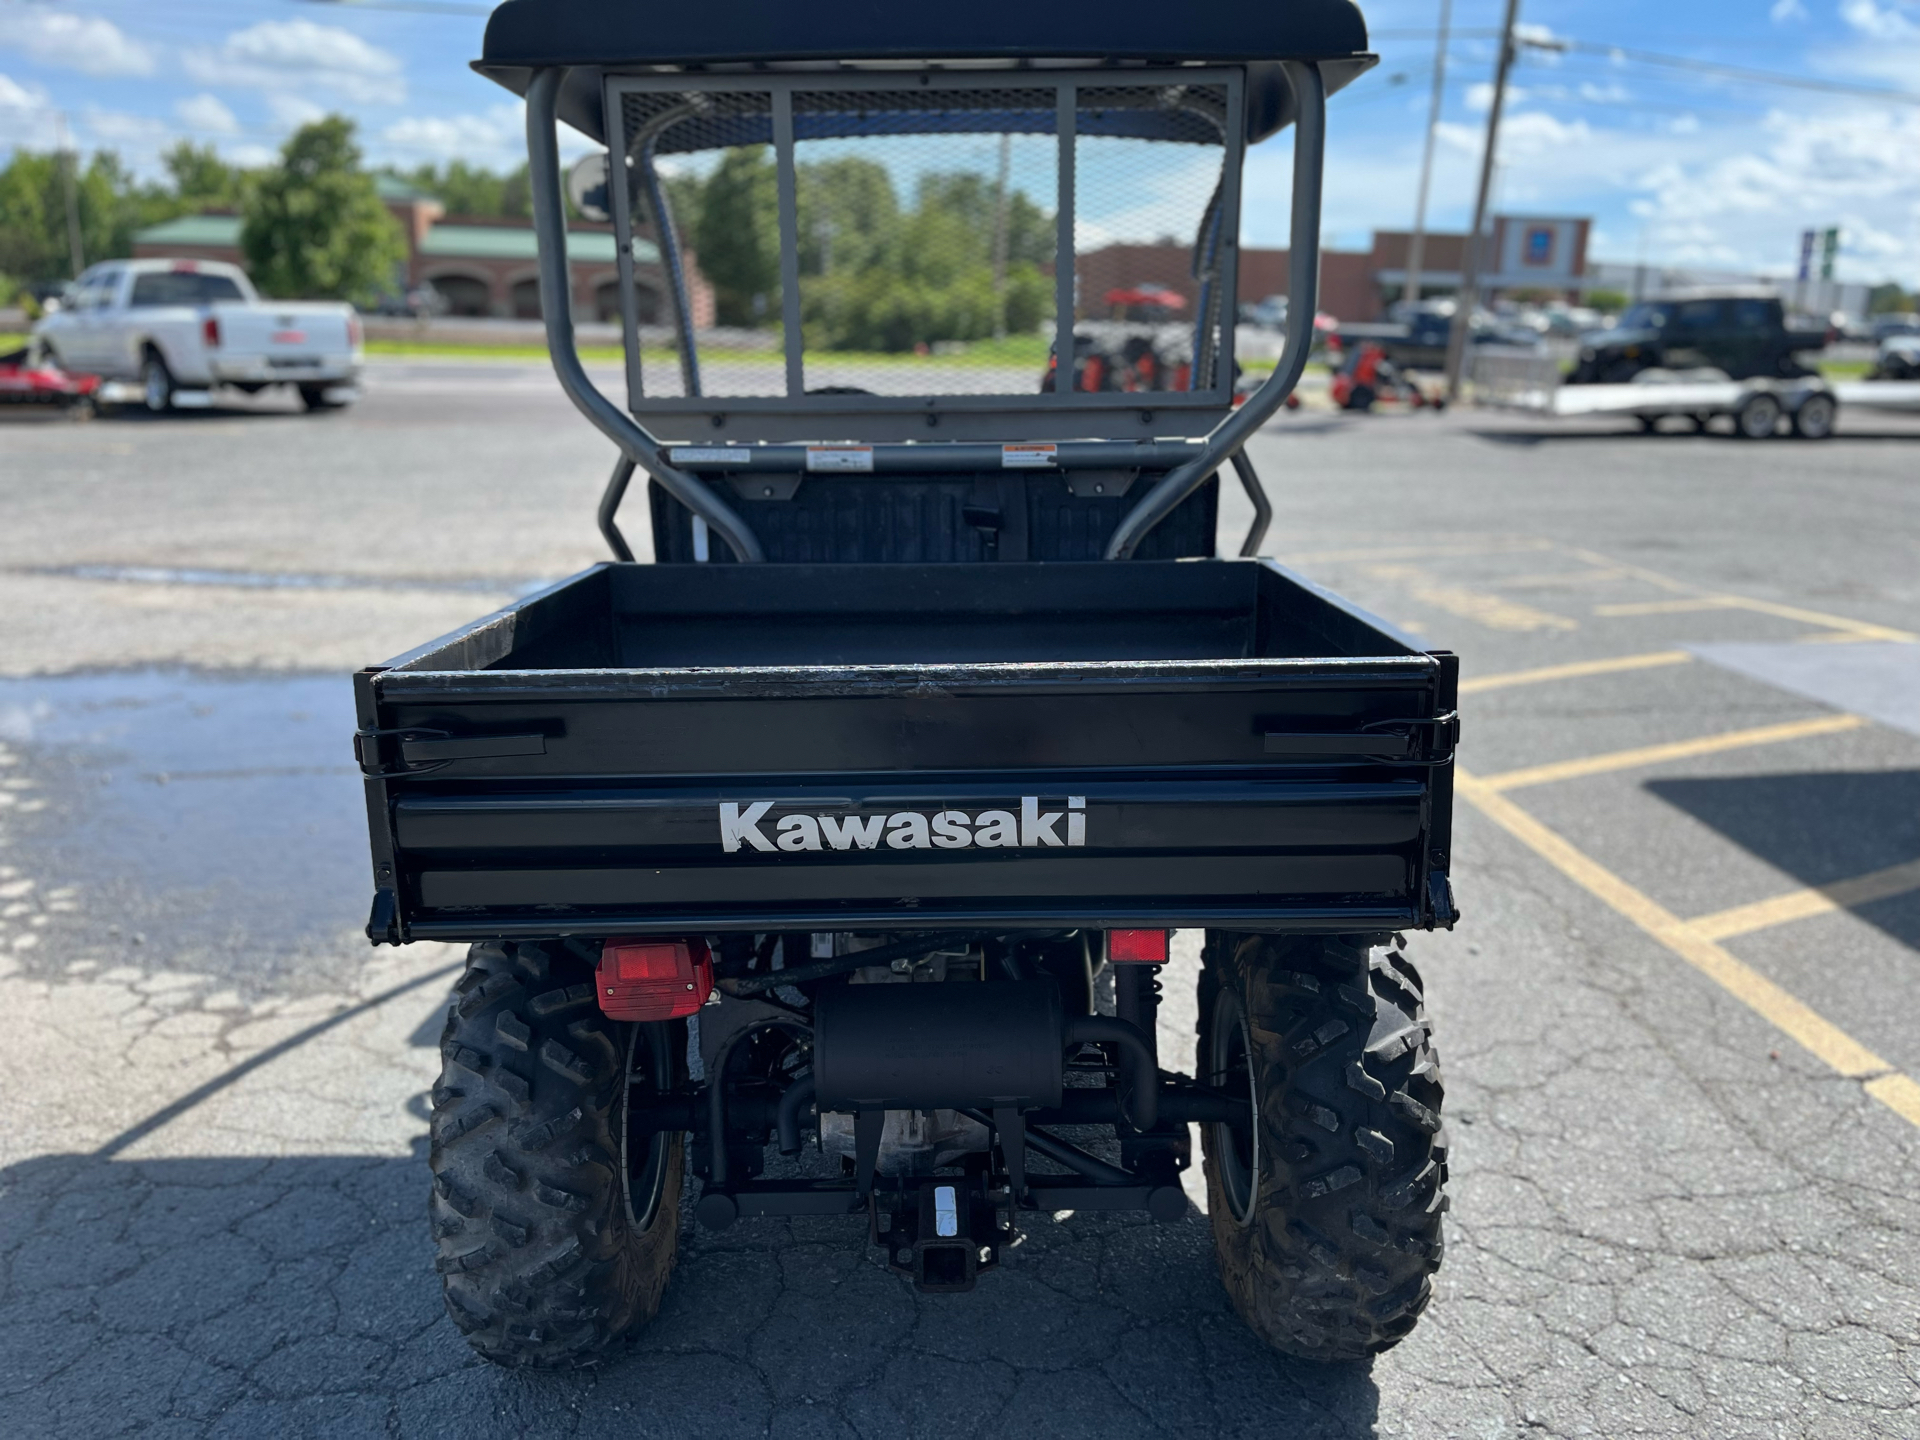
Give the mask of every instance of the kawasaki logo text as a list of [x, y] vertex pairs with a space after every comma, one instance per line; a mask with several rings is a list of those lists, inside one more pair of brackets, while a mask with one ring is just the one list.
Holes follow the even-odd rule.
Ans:
[[861, 816], [786, 813], [775, 822], [768, 819], [775, 801], [757, 801], [744, 806], [728, 801], [718, 805], [721, 840], [724, 852], [799, 852], [833, 850], [1082, 847], [1086, 845], [1085, 797], [1067, 796], [1065, 810], [1043, 811], [1039, 797], [1021, 797], [1019, 813], [991, 808], [974, 813], [953, 809], [932, 813], [913, 811]]

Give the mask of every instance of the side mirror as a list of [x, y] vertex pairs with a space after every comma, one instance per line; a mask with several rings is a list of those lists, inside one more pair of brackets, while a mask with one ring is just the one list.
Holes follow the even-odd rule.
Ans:
[[608, 155], [604, 152], [591, 152], [571, 167], [567, 183], [568, 196], [575, 209], [584, 219], [598, 223], [606, 223], [612, 218], [608, 182]]

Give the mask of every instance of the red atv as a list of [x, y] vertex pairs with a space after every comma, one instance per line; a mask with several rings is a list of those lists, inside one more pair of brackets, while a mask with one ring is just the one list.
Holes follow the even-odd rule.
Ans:
[[97, 406], [101, 381], [98, 376], [72, 374], [62, 369], [34, 345], [0, 354], [0, 405], [51, 406], [70, 411], [92, 413]]
[[1430, 399], [1390, 360], [1380, 345], [1364, 340], [1334, 369], [1330, 389], [1330, 398], [1338, 409], [1367, 412], [1381, 400], [1406, 404], [1411, 408], [1430, 407], [1444, 409], [1444, 399]]

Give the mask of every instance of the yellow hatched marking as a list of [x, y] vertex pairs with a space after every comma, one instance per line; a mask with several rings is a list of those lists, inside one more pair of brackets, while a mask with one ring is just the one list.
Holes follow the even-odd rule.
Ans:
[[1737, 608], [1812, 625], [1847, 631], [1860, 639], [1899, 643], [1912, 643], [1920, 639], [1920, 635], [1895, 628], [1833, 616], [1820, 612], [1739, 596], [1718, 596], [1729, 608]]
[[1920, 1127], [1920, 1085], [1775, 983], [1743, 963], [1717, 943], [1694, 932], [1686, 922], [1601, 865], [1481, 780], [1456, 768], [1456, 788], [1460, 796], [1543, 859], [1795, 1041], [1839, 1075], [1864, 1081], [1867, 1095]]
[[1475, 677], [1460, 681], [1458, 693], [1465, 695], [1524, 685], [1646, 669], [1686, 663], [1694, 658], [1688, 651], [1669, 650], [1586, 662], [1576, 662], [1527, 670]]
[[1369, 577], [1401, 583], [1413, 598], [1440, 610], [1496, 629], [1522, 633], [1543, 630], [1570, 630], [1578, 628], [1577, 621], [1496, 595], [1440, 582], [1437, 577], [1415, 566], [1400, 564], [1369, 565], [1364, 571]]
[[1730, 608], [1730, 598], [1714, 596], [1690, 599], [1604, 604], [1593, 607], [1592, 613], [1597, 617], [1610, 618], [1683, 613]]
[[1289, 552], [1277, 557], [1290, 565], [1343, 562], [1465, 557], [1550, 551], [1556, 547], [1552, 541], [1523, 540], [1447, 543], [1424, 545], [1383, 546], [1310, 552]]
[[1693, 932], [1708, 940], [1721, 940], [1806, 918], [1851, 909], [1920, 889], [1920, 859], [1822, 886], [1801, 889], [1756, 902], [1697, 917], [1687, 923]]
[[1851, 731], [1869, 723], [1862, 717], [1843, 714], [1785, 723], [1643, 747], [1509, 771], [1489, 776], [1477, 783], [1492, 791], [1504, 791], [1527, 786], [1583, 777], [1756, 746]]
[[[1845, 631], [1859, 638], [1904, 643], [1920, 641], [1915, 633], [1822, 612], [1741, 596], [1720, 593], [1579, 547], [1569, 547], [1569, 553], [1593, 565], [1614, 567], [1669, 593], [1710, 603], [1689, 608], [1736, 608], [1793, 620], [1827, 630]], [[1651, 609], [1621, 610], [1615, 613], [1665, 613]]]

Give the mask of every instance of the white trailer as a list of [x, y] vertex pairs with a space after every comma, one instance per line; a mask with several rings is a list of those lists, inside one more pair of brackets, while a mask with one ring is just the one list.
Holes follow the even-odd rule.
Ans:
[[1721, 372], [1649, 370], [1622, 384], [1565, 385], [1556, 361], [1528, 352], [1508, 352], [1487, 346], [1489, 353], [1476, 354], [1473, 373], [1478, 399], [1484, 404], [1554, 418], [1633, 416], [1650, 432], [1666, 417], [1686, 417], [1703, 430], [1717, 417], [1731, 417], [1735, 435], [1750, 439], [1771, 438], [1786, 431], [1800, 438], [1823, 439], [1832, 436], [1840, 406], [1920, 412], [1920, 382], [1872, 381], [1830, 383], [1819, 377], [1731, 380]]

